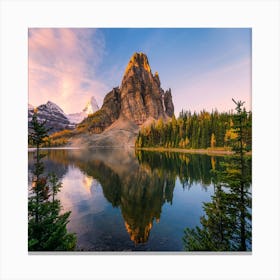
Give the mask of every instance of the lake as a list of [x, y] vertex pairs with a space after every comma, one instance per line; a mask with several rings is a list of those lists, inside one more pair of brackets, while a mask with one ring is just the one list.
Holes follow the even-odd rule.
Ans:
[[[193, 228], [201, 225], [201, 216], [205, 215], [202, 203], [211, 202], [215, 190], [212, 170], [218, 170], [224, 158], [204, 155], [173, 153], [163, 153], [143, 151], [137, 153], [132, 149], [103, 149], [93, 150], [71, 149], [51, 149], [41, 151], [47, 155], [44, 159], [45, 173], [55, 172], [61, 181], [63, 186], [58, 196], [63, 206], [63, 211], [71, 211], [70, 220], [68, 227], [69, 231], [77, 234], [77, 251], [184, 251], [183, 237], [185, 228]], [[29, 185], [32, 179], [32, 169], [34, 161], [34, 151], [29, 151]], [[251, 248], [251, 242], [247, 240], [247, 251]]]

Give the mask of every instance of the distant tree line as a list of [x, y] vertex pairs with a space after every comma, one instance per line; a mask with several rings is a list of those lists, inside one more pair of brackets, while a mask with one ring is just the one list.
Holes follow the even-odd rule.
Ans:
[[[225, 113], [227, 112], [220, 113], [216, 110], [210, 113], [203, 110], [204, 111], [191, 113], [190, 111], [181, 111], [177, 119], [174, 115], [169, 122], [164, 123], [162, 119], [155, 121], [149, 126], [143, 127], [139, 132], [135, 144], [136, 148], [149, 147], [181, 148], [197, 149], [201, 149], [223, 147], [231, 147], [233, 142], [238, 136], [234, 127], [235, 114], [231, 112]], [[245, 115], [246, 130], [244, 133], [245, 148], [247, 151], [251, 150], [251, 133], [252, 113], [244, 111]]]

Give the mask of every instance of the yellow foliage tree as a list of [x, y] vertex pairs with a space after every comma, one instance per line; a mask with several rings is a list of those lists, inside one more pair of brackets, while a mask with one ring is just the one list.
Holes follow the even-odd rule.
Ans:
[[226, 146], [230, 146], [229, 145], [231, 141], [236, 139], [238, 136], [236, 132], [235, 132], [233, 128], [229, 129], [228, 129], [225, 134], [224, 141]]
[[212, 133], [211, 138], [211, 143], [210, 141], [211, 148], [214, 148], [216, 144], [216, 138], [214, 134], [215, 133]]

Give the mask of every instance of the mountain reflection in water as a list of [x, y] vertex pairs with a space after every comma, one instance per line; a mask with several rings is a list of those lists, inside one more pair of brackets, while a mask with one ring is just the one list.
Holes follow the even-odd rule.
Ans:
[[[136, 152], [132, 149], [128, 150], [118, 149], [111, 150], [107, 149], [97, 150], [46, 150], [45, 168], [46, 172], [54, 171], [62, 181], [63, 187], [59, 196], [65, 211], [71, 210], [70, 222], [68, 226], [69, 230], [77, 233], [78, 241], [78, 250], [99, 251], [115, 251], [129, 250], [178, 251], [183, 250], [182, 239], [184, 227], [199, 225], [199, 219], [203, 212], [202, 202], [210, 201], [213, 190], [213, 186], [211, 182], [211, 170], [219, 167], [220, 157], [211, 157], [204, 155], [192, 155], [173, 153]], [[32, 152], [29, 152], [29, 169], [32, 168]]]

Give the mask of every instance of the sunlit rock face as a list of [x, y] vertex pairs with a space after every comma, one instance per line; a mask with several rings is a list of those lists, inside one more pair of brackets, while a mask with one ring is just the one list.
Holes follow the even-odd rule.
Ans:
[[[161, 99], [168, 99], [167, 103], [172, 103], [172, 99], [171, 92], [166, 98], [163, 90], [160, 86], [160, 80], [157, 72], [153, 75], [146, 55], [142, 53], [135, 53], [131, 58], [126, 69], [121, 85], [120, 91], [121, 93], [121, 114], [134, 121], [136, 124], [141, 125], [150, 117], [157, 119], [161, 117], [164, 119], [169, 116], [165, 111], [164, 105]], [[171, 113], [169, 107], [169, 114], [174, 112], [174, 107]]]
[[153, 75], [146, 55], [142, 53], [135, 53], [131, 58], [127, 66], [121, 82], [121, 86], [115, 88], [105, 96], [102, 108], [92, 116], [83, 122], [89, 126], [89, 131], [96, 133], [101, 133], [118, 119], [127, 120], [134, 123], [139, 126], [143, 124], [148, 118], [157, 119], [162, 118], [166, 120], [174, 114], [174, 108], [172, 100], [171, 89], [165, 92], [161, 87], [159, 75], [157, 72]]

